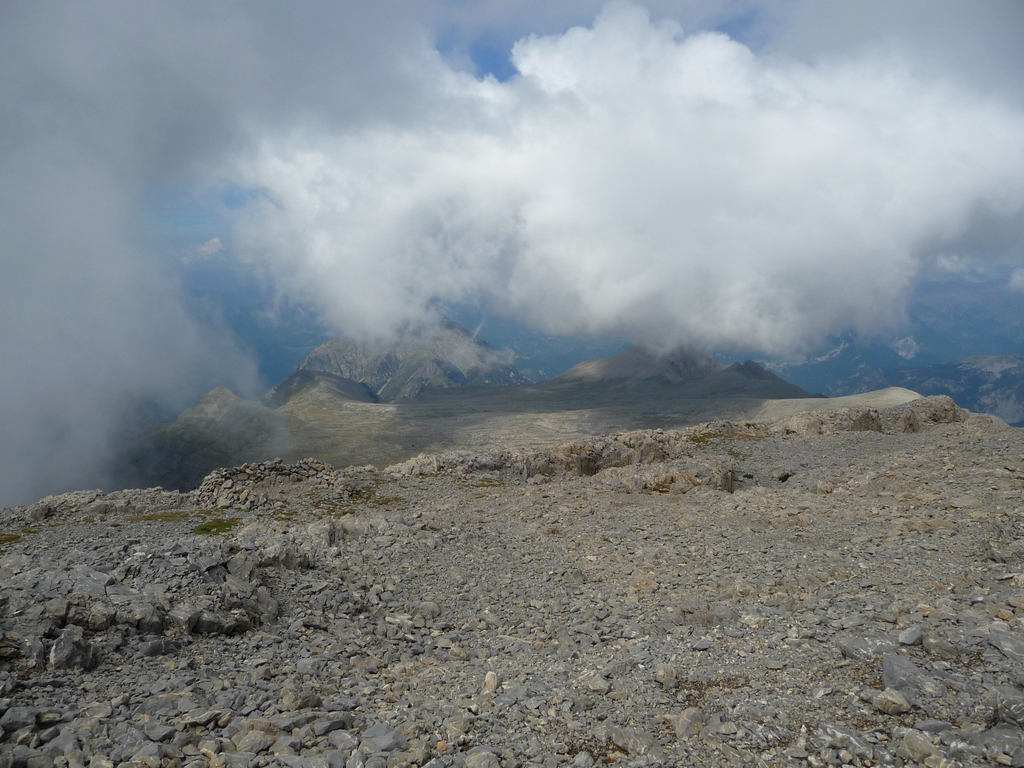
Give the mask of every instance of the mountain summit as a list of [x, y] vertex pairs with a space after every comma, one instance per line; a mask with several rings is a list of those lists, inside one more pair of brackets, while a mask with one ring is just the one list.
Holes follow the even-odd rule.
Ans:
[[425, 390], [472, 385], [498, 385], [503, 386], [529, 384], [530, 380], [511, 365], [507, 356], [456, 323], [447, 320], [438, 332], [431, 334], [412, 334], [393, 344], [354, 341], [342, 338], [331, 340], [314, 349], [300, 365], [298, 370], [331, 374], [365, 384], [381, 402], [414, 398]]
[[640, 346], [633, 346], [612, 357], [583, 362], [564, 373], [538, 386], [563, 390], [582, 386], [590, 389], [626, 391], [655, 388], [669, 388], [692, 397], [804, 398], [810, 396], [804, 390], [784, 380], [752, 361], [727, 365], [700, 351], [690, 347], [681, 347], [666, 354], [658, 355]]

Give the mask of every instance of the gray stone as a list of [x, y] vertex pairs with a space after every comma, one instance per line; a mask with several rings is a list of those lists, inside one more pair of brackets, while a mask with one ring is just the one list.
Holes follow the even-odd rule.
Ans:
[[914, 729], [928, 733], [941, 733], [952, 729], [952, 723], [946, 721], [929, 719], [918, 721], [914, 724]]
[[649, 734], [633, 729], [611, 725], [609, 726], [599, 726], [595, 730], [595, 737], [600, 741], [610, 741], [617, 747], [631, 754], [642, 756], [648, 756], [656, 760], [663, 758], [663, 750], [655, 737]]
[[139, 647], [139, 651], [140, 655], [148, 657], [163, 655], [169, 655], [177, 650], [177, 645], [173, 640], [166, 638], [160, 638], [142, 642]]
[[69, 573], [72, 583], [72, 593], [82, 595], [96, 599], [101, 599], [106, 597], [108, 586], [113, 585], [116, 581], [112, 575], [83, 566], [75, 566]]
[[930, 757], [942, 754], [940, 750], [934, 746], [926, 735], [909, 728], [896, 752], [897, 756], [919, 763], [923, 763]]
[[270, 748], [276, 741], [276, 737], [264, 731], [256, 730], [251, 730], [238, 735], [233, 740], [236, 747], [239, 752], [248, 752], [257, 754]]
[[388, 752], [407, 749], [409, 745], [408, 741], [393, 727], [385, 723], [381, 723], [370, 727], [363, 732], [360, 743], [360, 748], [370, 752]]
[[701, 727], [706, 719], [705, 715], [699, 708], [693, 707], [689, 707], [683, 711], [680, 715], [676, 716], [669, 715], [668, 719], [673, 728], [678, 739], [686, 739], [701, 732]]
[[947, 690], [944, 684], [920, 670], [910, 659], [894, 654], [884, 654], [883, 659], [883, 688], [896, 690], [912, 697], [921, 695], [942, 696]]
[[1006, 632], [994, 632], [989, 633], [988, 637], [990, 644], [994, 646], [1009, 658], [1019, 663], [1024, 662], [1024, 639], [1018, 637]]
[[345, 729], [346, 725], [345, 721], [338, 719], [329, 719], [325, 718], [312, 722], [312, 728], [314, 733], [318, 738], [337, 730]]
[[285, 711], [294, 711], [322, 706], [322, 698], [310, 689], [298, 687], [290, 685], [285, 685], [281, 691], [281, 702]]
[[500, 768], [500, 763], [498, 758], [495, 754], [486, 751], [482, 751], [474, 754], [467, 755], [465, 759], [465, 768]]
[[107, 629], [113, 624], [116, 617], [116, 610], [111, 606], [104, 603], [94, 603], [89, 609], [86, 619], [86, 627], [91, 630], [96, 631], [102, 631]]
[[136, 603], [131, 608], [133, 624], [140, 634], [157, 634], [163, 631], [165, 624], [163, 615], [155, 606], [149, 603]]
[[1024, 729], [1024, 690], [1005, 686], [996, 689], [989, 694], [997, 719]]
[[17, 706], [8, 709], [0, 719], [0, 727], [6, 733], [10, 733], [22, 728], [31, 727], [35, 727], [39, 713], [38, 709], [33, 707]]
[[960, 649], [946, 638], [934, 633], [930, 633], [925, 635], [923, 642], [923, 647], [931, 655], [941, 659], [954, 659], [958, 657], [960, 653]]
[[242, 633], [250, 628], [249, 622], [240, 616], [208, 611], [202, 611], [195, 620], [192, 631], [202, 635], [232, 635]]
[[924, 636], [923, 630], [918, 626], [912, 626], [902, 631], [898, 636], [898, 640], [901, 645], [910, 646], [919, 645], [923, 642]]
[[359, 745], [359, 740], [347, 730], [338, 730], [331, 732], [328, 736], [328, 742], [337, 749], [349, 753]]
[[61, 633], [51, 648], [49, 656], [50, 665], [57, 669], [72, 669], [79, 668], [85, 670], [91, 669], [98, 664], [98, 655], [90, 643], [84, 639], [84, 630], [76, 625], [68, 625]]
[[879, 711], [885, 714], [892, 715], [902, 714], [910, 710], [910, 705], [904, 695], [898, 690], [887, 688], [872, 698], [872, 705]]
[[176, 728], [153, 721], [151, 721], [144, 726], [143, 730], [148, 739], [154, 742], [163, 742], [169, 740], [178, 732]]
[[853, 660], [864, 660], [874, 658], [881, 655], [895, 651], [896, 647], [888, 638], [872, 637], [860, 637], [844, 636], [837, 639], [837, 647], [845, 658]]

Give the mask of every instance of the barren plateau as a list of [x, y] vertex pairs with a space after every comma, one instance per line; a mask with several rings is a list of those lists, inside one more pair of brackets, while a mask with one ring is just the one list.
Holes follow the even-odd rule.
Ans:
[[161, 490], [82, 491], [3, 511], [0, 565], [0, 766], [43, 768], [282, 766], [309, 768], [639, 766], [1024, 765], [1024, 575], [1024, 431], [961, 410], [947, 398], [917, 398], [903, 390], [842, 401], [795, 400], [758, 403], [743, 415], [676, 429], [645, 429], [528, 445], [499, 439], [464, 450], [422, 454], [391, 466], [335, 468], [319, 460], [269, 461], [215, 471], [190, 493]]

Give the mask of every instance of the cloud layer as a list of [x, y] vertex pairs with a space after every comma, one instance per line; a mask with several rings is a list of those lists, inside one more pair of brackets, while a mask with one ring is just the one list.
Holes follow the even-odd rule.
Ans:
[[359, 130], [298, 130], [263, 139], [258, 151], [239, 164], [240, 179], [266, 194], [239, 222], [239, 237], [248, 255], [272, 266], [285, 291], [312, 299], [339, 330], [374, 335], [420, 320], [434, 302], [466, 302], [484, 296], [543, 329], [565, 333], [622, 334], [661, 348], [684, 342], [786, 353], [847, 327], [870, 333], [900, 320], [903, 297], [922, 259], [943, 243], [966, 236], [979, 215], [1016, 215], [1024, 206], [1024, 113], [915, 71], [908, 65], [882, 54], [815, 66], [758, 55], [721, 33], [686, 34], [672, 21], [653, 23], [641, 7], [616, 4], [603, 11], [589, 28], [519, 40], [512, 52], [519, 75], [504, 84], [435, 66], [422, 77], [431, 104], [409, 122], [387, 121]]
[[[931, 0], [904, 4], [899, 15], [881, 0], [823, 6], [812, 0], [648, 0], [656, 17], [671, 16], [692, 29], [719, 25], [752, 47], [718, 34], [689, 34], [632, 6], [616, 5], [591, 22], [602, 2], [405, 0], [376, 4], [310, 2], [294, 7], [262, 0], [167, 4], [148, 0], [100, 0], [0, 5], [0, 506], [83, 485], [102, 485], [124, 420], [140, 402], [185, 407], [213, 383], [253, 387], [253, 367], [222, 329], [197, 320], [181, 297], [173, 270], [199, 258], [243, 255], [276, 276], [283, 294], [312, 301], [339, 332], [379, 335], [430, 316], [435, 305], [482, 301], [552, 331], [624, 334], [657, 346], [683, 341], [782, 351], [849, 325], [869, 331], [899, 318], [901, 298], [919, 263], [942, 253], [975, 257], [974, 245], [1012, 269], [1020, 266], [1022, 91], [1012, 65], [1023, 50], [1017, 4]], [[147, 223], [148, 201], [225, 188], [257, 197], [240, 215], [234, 232], [203, 231], [165, 261], [169, 241]], [[498, 64], [515, 39], [516, 76], [505, 82], [476, 77], [487, 57]]]

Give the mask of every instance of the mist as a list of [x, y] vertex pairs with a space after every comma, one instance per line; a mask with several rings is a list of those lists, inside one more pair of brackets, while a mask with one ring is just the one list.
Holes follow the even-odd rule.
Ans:
[[425, 321], [435, 301], [458, 303], [481, 298], [542, 330], [563, 334], [622, 335], [660, 350], [684, 343], [783, 354], [809, 347], [828, 335], [849, 329], [868, 334], [900, 324], [904, 299], [923, 260], [951, 241], [966, 238], [980, 217], [1017, 215], [1024, 207], [1024, 112], [941, 79], [923, 76], [904, 61], [877, 53], [814, 66], [783, 57], [761, 55], [721, 33], [686, 34], [674, 21], [655, 22], [638, 6], [613, 5], [590, 25], [558, 35], [526, 37], [512, 47], [517, 75], [504, 83], [441, 67], [433, 72], [431, 106], [413, 125], [383, 122], [368, 130], [298, 130], [266, 138], [237, 171], [265, 195], [239, 218], [237, 234], [242, 252], [275, 270], [281, 289], [315, 303], [334, 327], [354, 334], [385, 335], [409, 323]]
[[[783, 352], [805, 348], [823, 335], [850, 328], [869, 333], [902, 322], [904, 300], [921, 265], [956, 247], [968, 251], [989, 223], [1019, 221], [1024, 203], [1024, 121], [1017, 81], [999, 76], [1001, 59], [1022, 49], [999, 4], [970, 4], [998, 36], [959, 35], [964, 15], [937, 14], [917, 39], [913, 19], [851, 4], [830, 17], [812, 3], [650, 3], [651, 13], [634, 4], [508, 2], [398, 2], [361, 7], [329, 4], [111, 2], [3, 4], [0, 19], [0, 505], [30, 502], [47, 493], [107, 485], [125, 430], [141, 405], [175, 413], [218, 383], [250, 396], [260, 389], [255, 363], [217, 318], [197, 317], [181, 287], [178, 267], [209, 241], [275, 282], [279, 297], [314, 308], [334, 332], [376, 339], [436, 318], [436, 306], [480, 303], [546, 332], [624, 336], [660, 349], [682, 343]], [[153, 230], [146, 202], [168, 190], [242, 191], [249, 204], [221, 213], [231, 221], [176, 254]], [[1003, 251], [991, 257], [1021, 267], [1021, 254]], [[481, 65], [481, 46], [499, 75]]]

